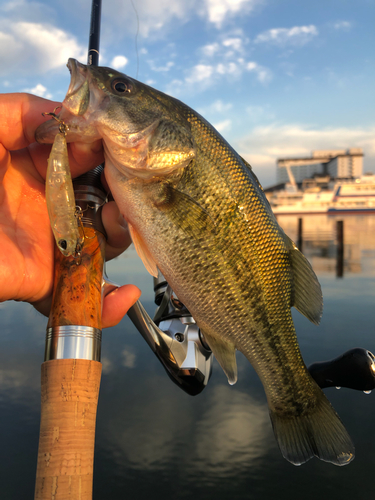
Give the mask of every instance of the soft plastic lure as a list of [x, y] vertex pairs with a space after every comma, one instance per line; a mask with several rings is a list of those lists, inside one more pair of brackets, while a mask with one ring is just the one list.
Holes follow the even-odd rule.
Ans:
[[67, 146], [64, 130], [60, 128], [60, 132], [56, 135], [48, 161], [46, 181], [46, 197], [47, 207], [51, 226], [58, 247], [64, 256], [75, 256], [79, 251], [81, 239], [76, 211], [75, 198], [69, 164]]

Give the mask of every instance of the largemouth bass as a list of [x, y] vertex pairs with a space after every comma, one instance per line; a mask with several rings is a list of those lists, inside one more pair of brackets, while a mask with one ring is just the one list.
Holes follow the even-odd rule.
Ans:
[[[128, 223], [136, 249], [150, 273], [156, 275], [158, 267], [174, 291], [192, 314], [231, 384], [237, 381], [236, 350], [241, 351], [254, 367], [264, 386], [274, 432], [283, 456], [298, 466], [314, 456], [337, 465], [345, 465], [354, 458], [354, 447], [346, 430], [328, 400], [307, 371], [300, 352], [291, 313], [292, 305], [314, 323], [319, 323], [322, 311], [322, 296], [319, 283], [309, 263], [279, 226], [271, 210], [260, 184], [251, 168], [204, 118], [181, 102], [110, 68], [85, 66], [70, 58], [71, 82], [59, 116], [69, 127], [68, 140], [92, 141], [102, 137], [105, 151], [105, 173], [108, 184], [121, 212]], [[56, 124], [52, 121], [40, 126], [36, 135], [38, 142], [52, 142], [56, 132]]]

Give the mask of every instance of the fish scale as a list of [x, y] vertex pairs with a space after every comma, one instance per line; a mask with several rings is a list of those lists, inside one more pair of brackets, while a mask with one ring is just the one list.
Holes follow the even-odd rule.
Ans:
[[[232, 232], [237, 233], [237, 238], [230, 238], [229, 234], [223, 243], [227, 245], [230, 240], [229, 250], [225, 252], [236, 256], [234, 260], [238, 260], [239, 251], [243, 254], [248, 254], [256, 242], [257, 248], [263, 248], [262, 253], [257, 253], [257, 264], [260, 274], [257, 280], [263, 282], [264, 294], [272, 296], [272, 301], [276, 311], [265, 312], [266, 303], [259, 302], [258, 298], [256, 300], [257, 304], [249, 306], [243, 296], [241, 297], [236, 296], [233, 302], [237, 305], [232, 311], [233, 317], [247, 316], [246, 311], [252, 309], [253, 313], [252, 318], [254, 322], [266, 322], [262, 329], [266, 330], [269, 326], [270, 314], [278, 318], [285, 316], [279, 312], [285, 309], [284, 304], [278, 306], [277, 296], [281, 294], [285, 298], [289, 297], [290, 291], [290, 281], [283, 280], [284, 287], [280, 281], [280, 266], [278, 266], [275, 257], [280, 250], [284, 250], [285, 244], [268, 244], [268, 240], [272, 238], [266, 230], [274, 227], [276, 230], [276, 224], [271, 220], [267, 220], [267, 215], [271, 215], [260, 211], [264, 206], [254, 192], [256, 188], [253, 184], [245, 183], [244, 178], [248, 177], [247, 173], [238, 161], [233, 161], [233, 155], [228, 155], [224, 145], [217, 140], [213, 142], [216, 149], [209, 151], [216, 159], [221, 156], [222, 152], [226, 155], [224, 162], [220, 164], [221, 168], [218, 171], [209, 161], [201, 162], [207, 172], [207, 176], [210, 180], [208, 186], [216, 186], [216, 172], [220, 171], [218, 176], [232, 179], [230, 187], [234, 187], [242, 195], [239, 203], [245, 203], [245, 200], [249, 200], [246, 204], [247, 208], [251, 207], [252, 209], [244, 212], [248, 214], [245, 226], [241, 220], [235, 225]], [[193, 120], [189, 117], [192, 124], [192, 131], [200, 148], [204, 150], [204, 143], [201, 147], [199, 142], [199, 137], [203, 137], [203, 143], [211, 138], [209, 133], [201, 133], [202, 125], [198, 119]], [[253, 338], [246, 334], [245, 339], [241, 339], [236, 342], [236, 347], [249, 357], [254, 365], [258, 364], [253, 354], [246, 353], [247, 350], [243, 343], [253, 342]], [[251, 273], [248, 279], [239, 281], [242, 285], [246, 284], [248, 294], [255, 297], [259, 297], [258, 293], [252, 293], [251, 288], [251, 283], [255, 280]], [[212, 216], [216, 212], [222, 214], [223, 204], [218, 204], [211, 206], [205, 206], [202, 199], [202, 204]], [[249, 325], [244, 329], [244, 325], [233, 336], [229, 333], [228, 337], [237, 339], [240, 335], [241, 330], [247, 332], [249, 331]], [[250, 222], [250, 227], [255, 227], [254, 235], [249, 242], [248, 230], [249, 226], [248, 222]], [[297, 352], [292, 353], [300, 359], [300, 354], [296, 342], [291, 342]], [[200, 195], [199, 191], [193, 192], [189, 192], [194, 199], [199, 199]], [[202, 178], [198, 169], [192, 167], [191, 171], [196, 173], [196, 176]], [[289, 325], [290, 333], [294, 333], [294, 328], [290, 318]], [[211, 199], [213, 199], [212, 193], [207, 193], [207, 186], [205, 186], [205, 193]], [[241, 271], [248, 266], [248, 258], [246, 258], [245, 263], [241, 268]], [[228, 193], [226, 193], [224, 204], [228, 204]], [[239, 242], [240, 248], [233, 248], [235, 242]], [[229, 173], [226, 176], [222, 169], [228, 169]], [[240, 224], [242, 225], [241, 234], [238, 234]], [[199, 182], [193, 182], [193, 186], [199, 186]], [[229, 326], [237, 327], [236, 321]], [[265, 261], [269, 263], [264, 270]], [[242, 309], [242, 312], [236, 312], [238, 308]], [[196, 125], [197, 132], [195, 134], [194, 125]], [[277, 264], [272, 267], [270, 267], [270, 263]], [[244, 183], [247, 188], [245, 191], [243, 188]], [[259, 357], [259, 346], [257, 352], [257, 357]], [[199, 158], [197, 158], [195, 163], [199, 163]], [[217, 316], [217, 310], [213, 312]], [[281, 396], [279, 390], [277, 395]], [[225, 331], [220, 333], [225, 335]], [[227, 265], [230, 259], [227, 259]], [[260, 221], [264, 221], [263, 225]], [[234, 290], [238, 289], [234, 286]], [[270, 338], [274, 338], [273, 334]]]
[[[314, 323], [319, 323], [322, 309], [322, 299], [320, 285], [309, 263], [278, 225], [258, 180], [250, 167], [203, 117], [181, 102], [110, 68], [89, 67], [70, 59], [68, 65], [72, 74], [71, 83], [63, 105], [62, 118], [69, 127], [68, 140], [95, 140], [102, 137], [104, 143], [106, 179], [121, 212], [128, 223], [134, 244], [147, 269], [155, 276], [158, 267], [174, 291], [192, 314], [214, 354], [232, 385], [237, 380], [236, 349], [241, 351], [253, 365], [263, 384], [267, 398], [274, 432], [283, 456], [297, 466], [314, 456], [337, 465], [345, 465], [354, 458], [354, 448], [349, 436], [335, 411], [307, 371], [300, 352], [291, 314], [292, 305]], [[53, 124], [40, 126], [38, 140], [47, 142], [57, 126]]]

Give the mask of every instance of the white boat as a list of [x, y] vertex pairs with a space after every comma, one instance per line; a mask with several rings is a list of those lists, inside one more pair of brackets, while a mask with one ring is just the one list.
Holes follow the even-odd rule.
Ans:
[[292, 175], [290, 178], [291, 182], [287, 183], [284, 189], [275, 191], [266, 191], [267, 197], [273, 211], [276, 215], [322, 213], [334, 214], [339, 213], [366, 213], [375, 212], [375, 174], [365, 174], [359, 178], [349, 179], [336, 179], [332, 180], [327, 177], [317, 177], [304, 180], [301, 188], [298, 188]]

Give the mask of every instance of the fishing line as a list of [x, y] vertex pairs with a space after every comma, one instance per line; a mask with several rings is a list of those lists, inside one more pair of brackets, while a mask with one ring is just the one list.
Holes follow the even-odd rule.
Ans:
[[138, 79], [139, 67], [139, 60], [138, 43], [139, 25], [139, 18], [137, 10], [133, 2], [133, 0], [130, 0], [131, 3], [136, 15], [137, 23], [137, 29], [135, 37], [135, 46], [137, 58], [137, 64], [136, 79]]

